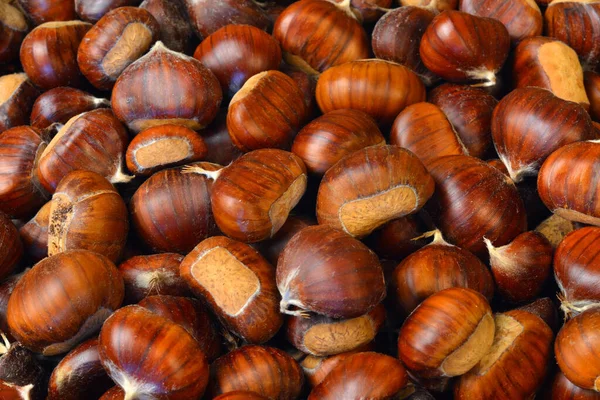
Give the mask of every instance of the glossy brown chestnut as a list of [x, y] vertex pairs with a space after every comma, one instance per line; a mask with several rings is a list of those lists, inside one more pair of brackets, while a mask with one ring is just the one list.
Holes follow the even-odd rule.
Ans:
[[400, 359], [407, 368], [419, 377], [430, 378], [459, 376], [467, 372], [482, 359], [491, 347], [494, 339], [495, 326], [490, 306], [484, 296], [474, 290], [462, 288], [449, 288], [433, 294], [420, 304], [405, 321], [400, 331], [398, 342], [398, 352]]
[[[168, 49], [159, 40], [148, 53], [127, 67], [119, 77], [113, 89], [111, 100], [113, 111], [117, 117], [128, 125], [130, 129], [136, 133], [149, 127], [166, 124], [179, 124], [197, 130], [207, 125], [215, 118], [222, 99], [222, 92], [218, 81], [212, 72], [195, 59]], [[131, 102], [130, 98], [137, 98], [136, 102]]]
[[518, 235], [526, 230], [527, 220], [523, 203], [513, 182], [500, 171], [484, 162], [475, 158], [466, 156], [446, 156], [433, 161], [428, 170], [436, 182], [436, 190], [428, 206], [435, 223], [449, 242], [470, 251], [476, 255], [486, 257], [486, 251], [483, 239], [484, 235], [495, 247], [507, 244]]
[[513, 303], [517, 303], [530, 301], [538, 296], [550, 274], [553, 256], [553, 248], [547, 239], [540, 232], [530, 231], [518, 235], [513, 241], [506, 245], [498, 247], [494, 247], [489, 240], [484, 238], [489, 251], [491, 268], [498, 290], [503, 298]]
[[376, 255], [366, 246], [356, 239], [340, 231], [327, 226], [317, 225], [304, 228], [289, 241], [279, 259], [277, 267], [277, 286], [282, 296], [281, 312], [292, 315], [301, 315], [311, 312], [322, 314], [334, 318], [356, 318], [369, 312], [384, 298], [385, 294], [383, 271]]
[[225, 393], [214, 398], [214, 400], [267, 400], [267, 398], [263, 396], [253, 392], [247, 391], [243, 391], [235, 390], [237, 391], [229, 392]]
[[408, 376], [404, 367], [398, 360], [387, 355], [370, 352], [364, 352], [355, 354], [344, 359], [329, 373], [321, 383], [314, 388], [308, 398], [308, 400], [354, 398], [393, 398], [403, 389], [408, 382]]
[[597, 172], [600, 168], [600, 142], [592, 141], [573, 143], [562, 147], [552, 153], [543, 164], [539, 171], [537, 185], [540, 197], [546, 206], [556, 214], [566, 219], [587, 224], [600, 225], [600, 186], [595, 179]]
[[535, 230], [543, 235], [550, 243], [555, 250], [565, 236], [576, 229], [575, 223], [569, 220], [563, 218], [553, 213], [552, 215], [540, 223]]
[[19, 228], [19, 232], [28, 259], [36, 263], [48, 256], [48, 229], [50, 214], [51, 202], [47, 202], [36, 214], [32, 219]]
[[226, 124], [227, 110], [221, 110], [214, 121], [208, 126], [200, 132], [208, 150], [204, 161], [222, 165], [227, 165], [236, 159], [240, 157], [243, 153], [233, 144]]
[[317, 118], [302, 128], [294, 140], [292, 152], [300, 157], [304, 162], [309, 172], [316, 175], [322, 175], [336, 163], [346, 156], [365, 147], [385, 145], [385, 140], [378, 127], [370, 116], [359, 110], [345, 109], [330, 111], [322, 116]]
[[512, 180], [518, 182], [528, 176], [535, 176], [544, 160], [555, 150], [569, 143], [585, 140], [595, 139], [597, 135], [588, 114], [581, 105], [561, 99], [548, 90], [530, 87], [516, 89], [502, 99], [494, 111], [491, 128], [495, 147], [500, 158], [504, 163]]
[[567, 321], [558, 334], [554, 346], [554, 350], [557, 362], [560, 369], [568, 380], [581, 388], [600, 392], [600, 360], [596, 351], [600, 343], [600, 332], [597, 327], [600, 325], [600, 309], [596, 308], [592, 308], [582, 313]]
[[275, 270], [258, 252], [248, 245], [222, 236], [215, 236], [202, 241], [185, 257], [180, 266], [180, 273], [193, 292], [207, 303], [213, 312], [230, 331], [248, 343], [264, 343], [277, 333], [284, 321], [279, 311], [279, 303], [281, 298], [277, 290], [275, 279]]
[[145, 9], [153, 15], [160, 27], [160, 40], [169, 48], [174, 51], [188, 54], [190, 49], [193, 36], [193, 29], [181, 1], [161, 0], [145, 0], [140, 4], [140, 8]]
[[203, 160], [207, 154], [208, 150], [201, 136], [187, 127], [179, 125], [159, 125], [145, 130], [136, 135], [127, 148], [126, 155], [127, 168], [136, 175], [148, 176], [157, 171], [168, 167], [181, 165], [192, 162]]
[[265, 71], [252, 76], [233, 97], [229, 105], [227, 117], [227, 127], [233, 143], [241, 150], [245, 152], [263, 148], [276, 148], [289, 149], [294, 138], [303, 123], [307, 113], [303, 93], [292, 78], [279, 71]]
[[0, 63], [9, 63], [18, 59], [20, 46], [28, 30], [28, 24], [25, 17], [19, 8], [9, 1], [0, 1]]
[[12, 335], [10, 333], [7, 321], [7, 308], [9, 299], [12, 292], [17, 283], [20, 279], [22, 277], [23, 273], [11, 275], [0, 281], [0, 332], [1, 332], [7, 335], [8, 339], [12, 339]]
[[36, 26], [46, 22], [57, 21], [68, 21], [76, 19], [75, 8], [73, 0], [18, 0], [20, 6]]
[[[557, 308], [554, 303], [553, 300], [548, 297], [543, 297], [536, 300], [531, 303], [525, 305], [518, 308], [518, 310], [522, 310], [538, 316], [554, 331], [558, 331], [559, 323]], [[560, 323], [562, 326], [562, 319]]]
[[332, 67], [351, 61], [368, 58], [369, 54], [369, 45], [367, 35], [355, 16], [350, 10], [350, 1], [345, 1], [341, 4], [316, 0], [302, 0], [289, 5], [274, 23], [273, 35], [280, 43], [284, 52], [284, 57], [288, 63], [314, 73], [323, 72]]
[[319, 357], [308, 355], [302, 360], [301, 365], [307, 381], [311, 387], [315, 387], [322, 382], [325, 377], [342, 361], [346, 358], [354, 354], [361, 352], [368, 352], [374, 350], [374, 344], [372, 343], [362, 346], [355, 350], [326, 357]]
[[427, 28], [421, 40], [420, 47], [420, 56], [425, 66], [432, 72], [449, 81], [462, 82], [474, 82], [479, 86], [487, 87], [496, 85], [496, 75], [506, 60], [510, 47], [510, 38], [507, 30], [501, 22], [493, 18], [480, 17], [457, 11], [445, 11], [434, 18]]
[[39, 93], [25, 73], [17, 73], [8, 75], [0, 76], [0, 133], [16, 126], [25, 125], [29, 122], [29, 114]]
[[494, 293], [494, 282], [488, 269], [478, 258], [471, 253], [458, 247], [449, 244], [445, 242], [439, 231], [435, 231], [433, 242], [405, 258], [394, 270], [391, 277], [391, 284], [396, 303], [399, 308], [405, 315], [409, 315], [413, 310], [429, 296], [442, 290], [454, 287], [468, 288], [477, 291], [485, 296], [490, 302]]
[[429, 92], [427, 101], [439, 107], [453, 127], [471, 156], [481, 158], [485, 156], [492, 143], [490, 132], [492, 120], [492, 114], [498, 102], [494, 97], [482, 89], [466, 85], [459, 85], [447, 83], [439, 86]]
[[496, 314], [494, 319], [496, 327], [493, 345], [475, 367], [460, 378], [454, 389], [455, 399], [459, 400], [474, 399], [495, 399], [500, 398], [523, 399], [532, 397], [544, 380], [552, 352], [553, 332], [543, 320], [536, 315], [520, 310], [514, 310], [500, 314]]
[[427, 86], [435, 82], [438, 78], [425, 67], [419, 55], [419, 45], [426, 28], [431, 22], [435, 16], [435, 13], [425, 8], [410, 6], [406, 6], [391, 10], [381, 17], [374, 28], [372, 35], [372, 45], [374, 54], [377, 58], [395, 62], [407, 66], [419, 76]]
[[44, 129], [55, 123], [65, 124], [72, 118], [82, 113], [99, 108], [110, 107], [110, 101], [103, 98], [97, 98], [86, 92], [74, 88], [66, 87], [58, 87], [45, 92], [36, 99], [31, 112], [31, 126], [40, 129]]
[[114, 384], [108, 376], [101, 363], [98, 350], [98, 339], [94, 338], [82, 343], [67, 354], [54, 369], [50, 378], [47, 400], [77, 400], [87, 398], [98, 398]]
[[538, 36], [524, 39], [515, 49], [512, 75], [515, 87], [522, 87], [531, 86], [543, 88], [552, 91], [554, 95], [562, 99], [580, 104], [587, 109], [590, 103], [584, 88], [582, 67], [575, 51], [560, 40]]
[[25, 348], [19, 343], [10, 343], [4, 334], [0, 332], [0, 397], [4, 400], [41, 400], [46, 398], [48, 378], [47, 373], [37, 360], [32, 352]]
[[158, 295], [159, 296], [149, 296], [143, 299], [139, 303], [140, 306], [145, 308], [182, 326], [199, 344], [206, 357], [209, 362], [213, 361], [220, 355], [221, 345], [221, 339], [216, 330], [205, 306], [198, 300], [186, 297]]
[[54, 255], [68, 250], [83, 249], [96, 252], [102, 254], [115, 263], [120, 257], [126, 242], [129, 225], [126, 205], [116, 189], [104, 178], [96, 173], [88, 171], [75, 171], [66, 175], [61, 181], [52, 199], [50, 210], [48, 234], [48, 255]]
[[110, 109], [103, 109], [94, 110], [80, 114], [70, 119], [59, 131], [40, 155], [34, 174], [46, 191], [53, 194], [60, 181], [70, 172], [78, 170], [88, 170], [98, 173], [113, 183], [127, 182], [133, 178], [124, 172], [125, 152], [129, 140], [127, 131]]
[[373, 232], [367, 239], [368, 245], [382, 258], [392, 260], [401, 260], [418, 250], [428, 243], [424, 238], [418, 239], [429, 229], [418, 214], [411, 214], [388, 222], [379, 229]]
[[298, 349], [304, 353], [316, 356], [327, 356], [352, 351], [373, 341], [385, 319], [385, 308], [380, 304], [365, 315], [356, 318], [341, 320], [336, 320], [320, 315], [314, 315], [309, 318], [304, 318], [300, 316], [290, 316], [286, 323], [286, 333], [288, 340]]
[[509, 2], [505, 2], [501, 0], [487, 0], [483, 1], [469, 0], [460, 0], [459, 10], [476, 16], [493, 18], [502, 22], [507, 29], [513, 44], [517, 44], [521, 40], [527, 37], [538, 36], [542, 34], [543, 23], [542, 14], [538, 6], [534, 1], [528, 0], [518, 0]]
[[270, 35], [258, 28], [248, 25], [227, 25], [207, 37], [195, 50], [194, 57], [211, 70], [219, 80], [223, 93], [234, 96], [251, 77], [261, 72], [278, 69], [282, 59], [281, 50], [278, 42]]
[[[216, 234], [217, 230], [211, 209], [210, 196], [212, 189], [212, 181], [201, 175], [182, 173], [181, 168], [158, 171], [140, 186], [133, 196], [130, 203], [131, 221], [139, 236], [147, 246], [156, 252], [170, 252], [186, 254], [190, 251], [201, 241], [210, 236]], [[205, 169], [217, 169], [221, 167], [206, 163], [199, 163]]]
[[[392, 5], [392, 0], [351, 0], [350, 3], [351, 11], [364, 23], [375, 23], [381, 18]], [[338, 3], [344, 3], [344, 0], [334, 0]]]
[[419, 211], [432, 195], [434, 190], [434, 182], [424, 166], [411, 152], [397, 146], [372, 146], [357, 151], [344, 158], [327, 171], [319, 187], [316, 210], [318, 223], [329, 225], [357, 237], [366, 236], [378, 227], [391, 220]]
[[50, 89], [61, 86], [80, 86], [84, 81], [77, 64], [77, 49], [84, 36], [91, 27], [91, 24], [79, 21], [68, 21], [66, 22], [47, 22], [33, 29], [24, 39], [20, 50], [20, 60], [26, 74], [33, 83], [43, 89]]
[[106, 14], [112, 10], [120, 7], [137, 6], [142, 0], [75, 0], [75, 10], [81, 19], [88, 22], [95, 23], [101, 19]]
[[408, 105], [420, 102], [425, 100], [425, 87], [417, 75], [408, 68], [396, 63], [382, 60], [373, 59], [350, 62], [329, 69], [320, 75], [316, 89], [316, 96], [318, 104], [323, 113], [346, 108], [361, 110], [373, 117], [378, 124], [383, 125], [391, 123], [396, 116]]
[[154, 17], [146, 10], [134, 7], [121, 7], [108, 12], [84, 36], [79, 47], [77, 55], [77, 62], [82, 73], [92, 85], [101, 90], [111, 90], [117, 79], [128, 66], [146, 53], [159, 38], [160, 32], [160, 27]]
[[208, 382], [209, 370], [205, 355], [197, 341], [181, 326], [140, 306], [133, 305], [120, 308], [108, 318], [102, 327], [99, 338], [99, 353], [102, 364], [109, 375], [125, 392], [125, 399], [148, 398], [162, 398], [174, 400], [188, 400], [202, 397]]
[[412, 6], [416, 7], [425, 8], [437, 14], [438, 13], [448, 10], [455, 10], [458, 8], [459, 0], [399, 0], [399, 3], [403, 6]]
[[590, 71], [584, 71], [584, 84], [587, 96], [590, 102], [590, 106], [589, 111], [590, 115], [594, 121], [600, 121], [600, 74]]
[[118, 386], [114, 386], [103, 394], [100, 400], [124, 400], [125, 398], [125, 392]]
[[303, 93], [308, 116], [305, 120], [309, 121], [315, 119], [320, 114], [316, 100], [316, 87], [318, 79], [309, 73], [283, 63], [282, 71], [293, 79]]
[[24, 274], [15, 287], [9, 300], [7, 312], [9, 326], [12, 334], [25, 346], [44, 355], [53, 355], [65, 353], [99, 328], [107, 317], [122, 304], [123, 296], [123, 282], [114, 264], [107, 258], [99, 254], [84, 250], [71, 250], [46, 258]]
[[23, 246], [17, 229], [8, 216], [0, 211], [0, 280], [10, 275], [16, 267], [18, 263], [23, 255]]
[[279, 349], [252, 345], [248, 345], [232, 351], [216, 360], [211, 366], [211, 381], [208, 392], [213, 398], [221, 394], [239, 390], [250, 391], [268, 398], [278, 400], [288, 399], [293, 400], [299, 398], [304, 381], [302, 369], [294, 359]]
[[316, 225], [316, 221], [305, 217], [293, 216], [289, 216], [284, 224], [272, 238], [264, 240], [253, 245], [259, 252], [271, 265], [276, 266], [278, 261], [279, 256], [289, 241], [294, 235], [307, 226]]
[[559, 370], [556, 374], [552, 382], [552, 386], [549, 390], [550, 395], [547, 399], [552, 400], [595, 400], [600, 399], [600, 393], [594, 391], [581, 388], [577, 386], [567, 379], [563, 373]]

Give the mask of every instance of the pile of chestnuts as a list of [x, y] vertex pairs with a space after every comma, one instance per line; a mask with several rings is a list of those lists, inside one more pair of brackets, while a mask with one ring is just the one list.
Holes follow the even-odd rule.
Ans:
[[600, 0], [0, 0], [0, 400], [309, 400], [458, 399], [463, 400], [600, 399]]

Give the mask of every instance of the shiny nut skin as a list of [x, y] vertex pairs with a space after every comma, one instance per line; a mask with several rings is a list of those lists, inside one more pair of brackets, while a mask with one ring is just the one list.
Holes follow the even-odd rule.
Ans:
[[559, 370], [556, 374], [552, 382], [552, 385], [549, 389], [550, 396], [548, 398], [552, 400], [596, 400], [600, 398], [600, 394], [596, 391], [584, 389], [577, 386], [567, 379], [563, 373]]
[[18, 0], [18, 3], [35, 25], [39, 25], [47, 22], [56, 21], [68, 21], [76, 19], [75, 9], [73, 0]]
[[142, 0], [74, 0], [75, 6], [75, 10], [80, 18], [81, 19], [88, 22], [95, 23], [101, 19], [106, 14], [112, 10], [120, 7], [137, 6]]
[[24, 73], [17, 73], [8, 75], [0, 76], [0, 133], [14, 127], [28, 124], [29, 120], [29, 114], [39, 93], [33, 84]]
[[3, 279], [7, 277], [14, 271], [23, 255], [23, 246], [17, 228], [6, 214], [0, 212], [0, 242], [2, 245], [0, 248], [0, 279]]
[[17, 283], [20, 279], [24, 273], [20, 273], [18, 274], [14, 274], [0, 281], [0, 331], [6, 334], [6, 335], [9, 340], [14, 340], [9, 330], [7, 319], [7, 308], [9, 299], [12, 292]]
[[192, 26], [182, 5], [181, 1], [161, 0], [145, 0], [140, 4], [140, 8], [147, 10], [154, 16], [160, 27], [160, 40], [169, 48], [175, 51], [188, 54], [191, 49], [192, 40], [194, 35]]
[[584, 83], [587, 95], [590, 102], [590, 107], [589, 111], [590, 115], [594, 121], [600, 120], [600, 74], [590, 71], [584, 71]]

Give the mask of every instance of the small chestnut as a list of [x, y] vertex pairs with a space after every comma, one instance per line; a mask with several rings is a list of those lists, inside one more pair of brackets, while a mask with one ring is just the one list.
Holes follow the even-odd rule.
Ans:
[[[351, 0], [350, 3], [351, 11], [364, 23], [375, 23], [383, 16], [392, 5], [392, 0]], [[338, 3], [343, 3], [347, 0], [334, 0]]]
[[272, 238], [264, 240], [253, 245], [266, 260], [274, 266], [277, 265], [278, 258], [285, 247], [294, 235], [307, 226], [316, 225], [316, 221], [305, 217], [293, 216], [289, 216], [285, 223], [281, 228]]
[[35, 25], [39, 25], [46, 22], [57, 21], [70, 21], [76, 19], [74, 0], [17, 0], [22, 9]]
[[391, 260], [402, 260], [418, 250], [428, 243], [422, 235], [429, 230], [427, 225], [419, 213], [395, 219], [387, 223], [366, 238], [366, 243], [378, 254], [380, 258]]
[[29, 29], [27, 21], [20, 9], [16, 5], [9, 1], [0, 1], [0, 63], [9, 63], [18, 59], [19, 55], [19, 49], [22, 42]]
[[410, 6], [422, 8], [426, 9], [437, 14], [447, 10], [455, 10], [458, 8], [459, 0], [399, 0], [400, 4], [405, 7]]
[[0, 281], [9, 275], [14, 271], [23, 255], [23, 245], [20, 238], [18, 230], [8, 216], [0, 211]]
[[75, 10], [81, 19], [88, 22], [95, 23], [101, 19], [106, 14], [112, 10], [121, 7], [133, 6], [132, 7], [138, 6], [141, 0], [74, 0], [75, 6]]
[[219, 395], [212, 400], [267, 400], [267, 398], [259, 394], [250, 391], [236, 390], [236, 391], [229, 392]]
[[47, 202], [32, 219], [19, 228], [19, 233], [28, 259], [37, 263], [48, 256], [48, 229], [51, 205], [51, 202]]
[[590, 71], [584, 71], [584, 84], [587, 96], [590, 102], [590, 106], [589, 111], [590, 115], [594, 121], [600, 121], [600, 74]]
[[181, 1], [163, 0], [146, 0], [141, 3], [139, 7], [148, 11], [154, 16], [160, 28], [160, 40], [169, 48], [174, 51], [188, 54], [194, 34], [192, 26], [182, 5]]
[[302, 360], [301, 365], [307, 381], [311, 387], [316, 387], [329, 373], [334, 368], [342, 361], [346, 358], [356, 353], [374, 351], [374, 342], [371, 342], [352, 351], [326, 357], [319, 357], [308, 355]]
[[221, 165], [227, 165], [236, 159], [240, 157], [243, 153], [233, 144], [226, 124], [227, 110], [221, 110], [213, 122], [199, 133], [202, 137], [208, 150], [204, 161]]
[[25, 73], [16, 73], [14, 74], [0, 76], [0, 133], [16, 126], [25, 125], [29, 122], [29, 114], [39, 93]]

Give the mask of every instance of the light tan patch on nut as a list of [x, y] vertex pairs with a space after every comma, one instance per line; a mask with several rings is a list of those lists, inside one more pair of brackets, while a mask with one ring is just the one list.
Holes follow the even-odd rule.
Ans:
[[143, 55], [150, 47], [152, 43], [152, 33], [146, 25], [141, 23], [131, 23], [125, 28], [120, 37], [110, 51], [107, 53], [102, 62], [102, 68], [106, 74], [116, 79], [126, 67]]
[[17, 73], [0, 77], [0, 106], [1, 106], [8, 101], [24, 82], [28, 79], [26, 73]]
[[302, 197], [307, 187], [307, 177], [305, 173], [296, 178], [288, 188], [271, 206], [269, 210], [269, 217], [272, 225], [271, 236], [273, 236], [283, 225], [287, 219], [290, 211], [295, 207]]
[[28, 26], [25, 18], [23, 14], [15, 7], [5, 1], [0, 1], [0, 21], [4, 24], [12, 29], [23, 32], [27, 31]]
[[370, 316], [366, 315], [360, 317], [333, 323], [325, 324], [318, 324], [310, 328], [304, 335], [304, 345], [313, 355], [322, 356], [337, 354], [349, 351], [368, 343], [374, 339], [376, 332], [371, 321]]
[[142, 146], [135, 150], [134, 154], [137, 165], [142, 168], [151, 168], [157, 166], [164, 165], [181, 161], [192, 155], [192, 151], [190, 143], [186, 139], [180, 138], [166, 138], [162, 139], [159, 139], [152, 142], [143, 144]]
[[538, 51], [538, 59], [550, 82], [552, 92], [558, 97], [566, 100], [589, 105], [589, 101], [584, 87], [583, 78], [583, 71], [577, 55], [575, 51], [567, 45], [559, 41], [552, 42], [543, 44]]
[[75, 205], [67, 195], [63, 194], [55, 194], [52, 199], [50, 211], [48, 230], [48, 255], [51, 256], [59, 253], [68, 249], [67, 242], [69, 227], [74, 215], [74, 209]]
[[493, 343], [491, 347], [477, 365], [474, 370], [477, 374], [484, 375], [502, 355], [513, 343], [516, 338], [523, 332], [524, 328], [522, 324], [512, 317], [502, 314], [497, 314], [495, 317], [495, 335]]

